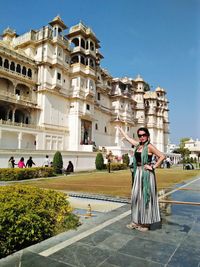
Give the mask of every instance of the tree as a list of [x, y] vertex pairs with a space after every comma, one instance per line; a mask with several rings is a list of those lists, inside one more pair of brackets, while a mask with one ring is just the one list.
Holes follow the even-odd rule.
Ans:
[[180, 142], [179, 147], [176, 151], [181, 154], [181, 155], [183, 159], [183, 163], [185, 163], [187, 158], [189, 158], [190, 152], [188, 148], [185, 148], [185, 142], [191, 139], [187, 138], [183, 138], [179, 140], [181, 141]]
[[63, 161], [61, 153], [58, 151], [54, 154], [53, 161], [53, 167], [55, 171], [55, 173], [60, 174], [62, 173], [63, 165]]
[[97, 170], [101, 170], [104, 169], [104, 159], [102, 153], [97, 153], [96, 159], [95, 162], [96, 168]]
[[128, 167], [129, 165], [130, 160], [128, 154], [126, 153], [127, 154], [123, 154], [122, 157], [123, 163], [125, 163]]

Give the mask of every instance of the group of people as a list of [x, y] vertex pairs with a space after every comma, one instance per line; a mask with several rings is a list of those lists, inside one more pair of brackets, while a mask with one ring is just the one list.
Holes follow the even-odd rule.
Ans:
[[[20, 168], [30, 168], [34, 165], [36, 165], [33, 160], [32, 157], [33, 156], [30, 156], [25, 165], [25, 162], [24, 157], [21, 157], [17, 164], [16, 162], [15, 164], [15, 160], [13, 156], [12, 155], [8, 161], [8, 168], [15, 168], [13, 167], [18, 166]], [[42, 165], [44, 167], [51, 167], [53, 166], [53, 162], [51, 162], [48, 155], [46, 155], [44, 161]], [[69, 173], [74, 172], [74, 167], [72, 162], [70, 161], [69, 160], [67, 168], [65, 170], [66, 173]]]
[[29, 158], [26, 163], [25, 165], [24, 158], [25, 157], [21, 157], [19, 161], [17, 162], [19, 163], [15, 163], [15, 160], [13, 156], [11, 156], [8, 162], [8, 167], [11, 168], [15, 168], [13, 167], [18, 166], [20, 168], [30, 168], [34, 165], [36, 165], [33, 161], [31, 155]]

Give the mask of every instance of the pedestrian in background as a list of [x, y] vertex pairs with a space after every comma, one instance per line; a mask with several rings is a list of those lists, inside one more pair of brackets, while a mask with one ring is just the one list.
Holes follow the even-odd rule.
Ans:
[[24, 161], [24, 157], [21, 157], [20, 161], [18, 163], [18, 167], [21, 168], [26, 168]]
[[14, 168], [16, 164], [17, 165], [16, 163], [15, 165], [15, 160], [13, 156], [11, 156], [8, 162], [8, 168]]
[[43, 165], [45, 167], [49, 167], [50, 165], [50, 160], [48, 155], [46, 155]]
[[33, 166], [31, 165], [36, 165], [33, 161], [31, 156], [30, 156], [26, 163], [26, 167], [30, 168]]

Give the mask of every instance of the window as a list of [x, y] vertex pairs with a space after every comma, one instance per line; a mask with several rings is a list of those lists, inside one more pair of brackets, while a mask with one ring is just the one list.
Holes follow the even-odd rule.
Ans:
[[16, 63], [12, 62], [11, 61], [10, 70], [15, 71], [15, 64]]
[[105, 133], [107, 133], [107, 129], [106, 125], [104, 129]]
[[26, 67], [23, 66], [22, 70], [22, 74], [25, 75], [26, 75]]
[[16, 95], [20, 95], [20, 90], [18, 89], [16, 89], [15, 92]]
[[86, 104], [86, 109], [89, 110], [90, 110], [90, 105], [88, 104]]
[[59, 73], [57, 73], [57, 79], [60, 80], [61, 80], [61, 74]]
[[6, 58], [4, 62], [4, 68], [8, 69], [9, 67], [9, 62]]
[[32, 70], [30, 69], [28, 69], [28, 74], [27, 72], [28, 77], [32, 77]]
[[17, 65], [16, 72], [19, 73], [21, 73], [21, 67], [18, 63]]
[[96, 122], [95, 126], [95, 129], [98, 130], [98, 124]]
[[99, 101], [101, 97], [100, 98], [100, 93], [98, 91], [97, 98]]

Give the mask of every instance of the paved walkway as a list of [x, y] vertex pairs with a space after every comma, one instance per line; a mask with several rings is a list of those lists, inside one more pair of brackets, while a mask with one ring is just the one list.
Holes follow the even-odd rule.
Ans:
[[[88, 219], [75, 231], [70, 231], [44, 241], [38, 244], [23, 250], [4, 259], [0, 260], [0, 266], [13, 267], [17, 266], [24, 267], [98, 267], [158, 267], [164, 266], [171, 267], [200, 267], [200, 177], [194, 179], [169, 193], [161, 204], [162, 216], [162, 224], [153, 226], [151, 230], [145, 233], [138, 232], [137, 230], [130, 230], [126, 228], [126, 224], [130, 222], [130, 205], [126, 204], [118, 208], [106, 213], [98, 213], [98, 216]], [[175, 201], [176, 204], [170, 203]]]

